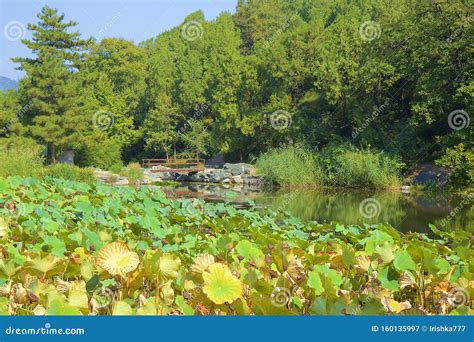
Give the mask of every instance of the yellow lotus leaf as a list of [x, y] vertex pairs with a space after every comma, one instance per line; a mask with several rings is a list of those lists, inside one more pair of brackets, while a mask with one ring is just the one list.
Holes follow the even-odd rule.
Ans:
[[303, 265], [301, 261], [298, 257], [293, 255], [294, 256], [291, 256], [288, 262], [288, 264], [287, 271], [291, 278], [296, 281], [300, 281], [304, 279], [305, 275], [305, 270]]
[[174, 257], [173, 255], [165, 253], [159, 258], [158, 263], [158, 277], [161, 282], [167, 282], [168, 280], [178, 278], [179, 270], [181, 266], [181, 261], [178, 257]]
[[200, 275], [205, 271], [207, 270], [209, 266], [215, 263], [215, 260], [213, 255], [209, 254], [204, 254], [199, 256], [194, 260], [193, 266], [192, 264], [191, 269], [191, 271], [196, 275]]
[[77, 308], [82, 311], [87, 311], [88, 309], [88, 302], [89, 302], [87, 293], [86, 289], [86, 285], [84, 281], [75, 281], [71, 283], [71, 286], [68, 295], [68, 301], [69, 303]]
[[6, 221], [4, 219], [0, 217], [0, 238], [5, 236], [6, 234], [7, 236], [8, 229], [8, 225]]
[[217, 304], [222, 304], [226, 302], [231, 303], [241, 296], [243, 291], [243, 285], [239, 279], [233, 275], [226, 265], [220, 263], [216, 263], [209, 266], [208, 270], [203, 273], [204, 285], [203, 290], [210, 300]]
[[360, 256], [356, 256], [357, 265], [355, 266], [365, 272], [369, 272], [368, 271], [370, 267], [371, 260], [370, 259], [367, 255], [358, 255]]
[[96, 262], [97, 266], [103, 269], [112, 275], [116, 275], [123, 276], [133, 271], [138, 267], [139, 263], [139, 259], [138, 255], [134, 252], [130, 251], [128, 247], [125, 243], [119, 242], [115, 242], [107, 245], [100, 249], [97, 257]]

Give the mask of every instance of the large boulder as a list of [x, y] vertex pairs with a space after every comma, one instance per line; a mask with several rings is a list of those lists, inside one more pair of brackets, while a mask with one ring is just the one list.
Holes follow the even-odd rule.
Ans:
[[237, 164], [225, 163], [223, 169], [229, 172], [234, 176], [242, 175], [246, 174], [250, 174], [252, 169], [253, 169], [252, 165], [244, 163], [235, 163]]
[[450, 170], [443, 167], [432, 164], [423, 164], [419, 165], [410, 178], [414, 179], [413, 180], [413, 184], [419, 184], [424, 185], [432, 183], [442, 186], [446, 185], [449, 181], [451, 173]]
[[219, 183], [225, 180], [226, 179], [230, 179], [231, 176], [232, 178], [232, 174], [231, 173], [224, 170], [218, 169], [214, 169], [216, 170], [211, 170], [211, 172], [209, 172], [209, 181], [213, 183]]

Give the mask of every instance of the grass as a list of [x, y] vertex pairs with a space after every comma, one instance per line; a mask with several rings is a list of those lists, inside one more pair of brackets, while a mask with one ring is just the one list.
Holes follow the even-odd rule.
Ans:
[[0, 148], [0, 177], [7, 177], [16, 175], [25, 177], [34, 176], [38, 176], [44, 167], [43, 162], [43, 158], [39, 156], [39, 151], [33, 148], [30, 149], [18, 147], [8, 147], [4, 146]]
[[44, 167], [42, 170], [41, 173], [42, 178], [49, 177], [55, 178], [59, 178], [91, 184], [95, 183], [96, 179], [92, 168], [81, 168], [77, 166], [68, 164], [55, 164]]
[[404, 164], [396, 158], [383, 153], [369, 150], [359, 150], [345, 146], [330, 147], [320, 152], [314, 151], [299, 144], [289, 145], [270, 150], [259, 157], [256, 163], [260, 173], [267, 175], [270, 180], [282, 186], [288, 187], [327, 186], [381, 189], [397, 188], [401, 185], [400, 172]]
[[144, 175], [144, 172], [139, 163], [133, 162], [135, 163], [131, 163], [121, 171], [121, 175], [128, 178], [130, 184], [134, 184], [137, 185]]
[[94, 176], [93, 168], [81, 168], [75, 165], [63, 164], [56, 164], [45, 166], [44, 159], [40, 154], [40, 149], [36, 146], [27, 145], [23, 147], [17, 146], [4, 146], [0, 147], [0, 176], [5, 178], [11, 176], [34, 177], [42, 179], [49, 177], [88, 183], [91, 184], [97, 181]]
[[309, 149], [301, 145], [287, 145], [282, 147], [270, 150], [259, 157], [256, 164], [259, 172], [265, 175], [271, 180], [282, 186], [287, 186], [291, 187], [300, 186], [318, 186], [323, 184], [323, 174], [321, 169], [318, 165], [316, 155]]

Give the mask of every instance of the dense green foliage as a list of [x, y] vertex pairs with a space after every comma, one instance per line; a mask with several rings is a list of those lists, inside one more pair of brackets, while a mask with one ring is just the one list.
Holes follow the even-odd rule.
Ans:
[[396, 159], [382, 153], [378, 153], [368, 150], [357, 150], [349, 146], [339, 145], [335, 147], [331, 145], [319, 152], [311, 150], [300, 145], [286, 145], [277, 149], [272, 149], [260, 156], [257, 160], [257, 165], [259, 172], [265, 175], [271, 180], [283, 186], [320, 186], [324, 185], [331, 186], [371, 188], [378, 189], [396, 188], [400, 185], [401, 171], [403, 164]]
[[25, 177], [36, 177], [41, 179], [46, 178], [60, 178], [73, 181], [84, 182], [91, 184], [96, 182], [93, 169], [91, 168], [81, 168], [77, 166], [69, 164], [57, 164], [45, 165], [43, 158], [39, 156], [40, 146], [36, 146], [26, 139], [20, 139], [16, 141], [10, 141], [10, 143], [14, 142], [14, 144], [4, 145], [0, 145], [0, 154], [2, 159], [0, 163], [0, 177], [18, 176]]
[[324, 178], [321, 168], [319, 166], [314, 152], [303, 146], [297, 145], [287, 145], [279, 148], [270, 150], [260, 156], [256, 163], [259, 173], [263, 174], [271, 180], [283, 186], [319, 186], [323, 184]]
[[255, 314], [259, 315], [328, 314], [369, 315], [388, 314], [472, 314], [467, 301], [474, 296], [472, 235], [466, 232], [444, 233], [432, 227], [439, 237], [434, 240], [422, 234], [402, 234], [392, 228], [382, 225], [303, 224], [292, 216], [277, 221], [275, 212], [259, 213], [253, 210], [237, 210], [231, 206], [186, 200], [168, 200], [161, 191], [146, 188], [114, 187], [99, 184], [91, 185], [61, 180], [40, 180], [12, 177], [0, 180], [0, 247], [0, 314], [34, 315], [127, 314], [150, 315], [182, 314], [215, 315]]
[[[23, 42], [35, 54], [32, 59], [16, 58], [28, 76], [20, 82], [18, 92], [0, 93], [0, 137], [29, 136], [48, 146], [49, 158], [53, 160], [63, 151], [71, 149], [77, 152], [79, 164], [106, 167], [146, 156], [193, 155], [208, 156], [224, 152], [229, 160], [247, 160], [281, 144], [301, 142], [318, 151], [335, 141], [361, 148], [371, 147], [400, 157], [410, 166], [421, 161], [432, 161], [450, 153], [463, 142], [467, 154], [472, 152], [472, 125], [451, 126], [451, 111], [464, 111], [466, 121], [473, 112], [472, 8], [466, 0], [444, 1], [400, 1], [240, 0], [234, 14], [223, 13], [212, 21], [206, 21], [201, 11], [189, 15], [181, 25], [137, 45], [122, 39], [108, 38], [99, 42], [81, 39], [78, 33], [72, 33], [75, 23], [66, 21], [56, 10], [45, 7], [38, 16], [40, 23], [29, 25], [35, 39]], [[376, 175], [360, 175], [360, 170], [352, 170], [339, 182], [346, 184], [354, 176], [361, 182], [389, 184], [394, 179], [381, 179]], [[472, 184], [472, 177], [444, 158], [443, 164], [453, 166], [461, 184]], [[287, 114], [285, 129], [274, 129], [274, 112]], [[343, 158], [364, 162], [360, 154], [346, 154]]]

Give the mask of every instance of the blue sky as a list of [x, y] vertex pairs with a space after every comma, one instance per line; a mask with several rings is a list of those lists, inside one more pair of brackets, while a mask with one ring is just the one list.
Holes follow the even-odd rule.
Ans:
[[65, 19], [79, 22], [77, 29], [86, 37], [92, 36], [100, 39], [104, 37], [119, 37], [138, 42], [145, 40], [182, 23], [187, 15], [197, 10], [202, 10], [208, 20], [214, 18], [220, 13], [224, 11], [234, 12], [238, 0], [48, 0], [0, 0], [0, 76], [5, 76], [16, 80], [22, 77], [22, 73], [15, 70], [15, 64], [10, 61], [10, 57], [29, 56], [29, 52], [17, 37], [19, 32], [25, 32], [25, 38], [31, 37], [30, 31], [22, 29], [29, 23], [37, 22], [36, 15], [44, 5], [56, 8], [66, 15]]

